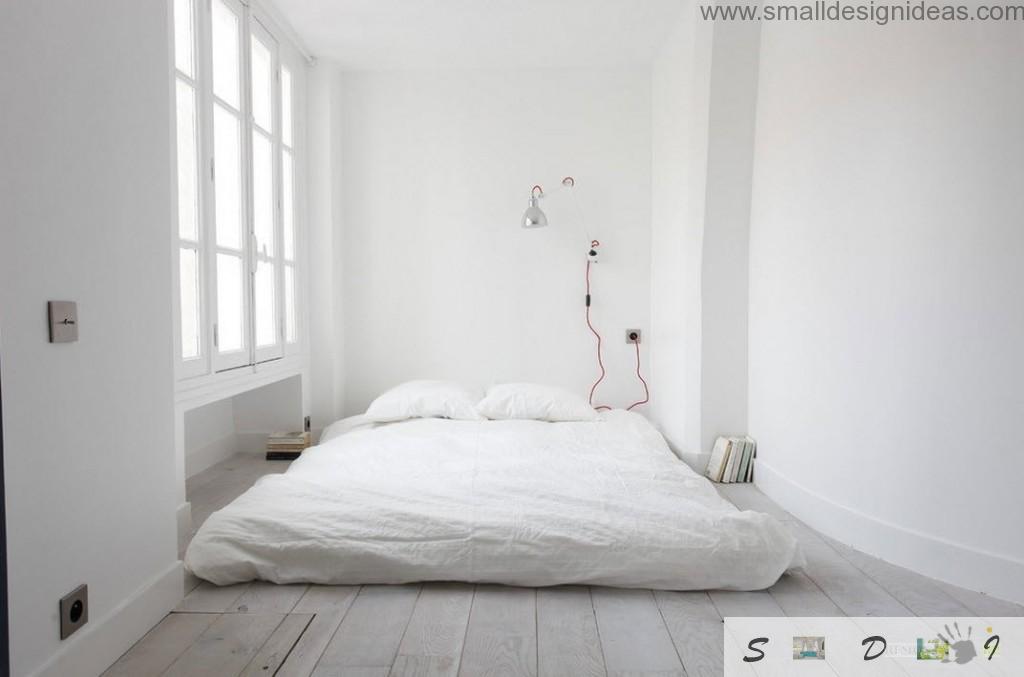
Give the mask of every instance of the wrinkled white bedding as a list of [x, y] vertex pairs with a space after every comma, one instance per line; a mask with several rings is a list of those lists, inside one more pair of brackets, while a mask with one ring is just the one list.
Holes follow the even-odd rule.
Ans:
[[220, 585], [259, 579], [281, 583], [304, 582], [342, 584], [448, 580], [538, 586], [573, 583], [666, 589], [761, 589], [772, 585], [786, 569], [804, 563], [797, 542], [782, 524], [767, 514], [735, 510], [713, 487], [673, 455], [659, 433], [639, 414], [613, 410], [600, 422], [470, 421], [422, 419], [350, 429], [309, 450], [283, 474], [268, 476], [204, 523], [187, 549], [186, 566], [196, 575]]

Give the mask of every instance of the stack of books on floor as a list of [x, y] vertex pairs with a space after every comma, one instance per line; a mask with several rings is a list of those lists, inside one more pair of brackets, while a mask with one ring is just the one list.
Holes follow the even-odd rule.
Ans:
[[722, 483], [753, 482], [753, 468], [756, 455], [756, 442], [748, 436], [743, 437], [719, 437], [716, 441], [705, 473], [707, 477], [713, 481]]
[[292, 460], [298, 457], [302, 451], [310, 446], [311, 440], [310, 432], [281, 432], [273, 433], [268, 437], [266, 447], [266, 460]]

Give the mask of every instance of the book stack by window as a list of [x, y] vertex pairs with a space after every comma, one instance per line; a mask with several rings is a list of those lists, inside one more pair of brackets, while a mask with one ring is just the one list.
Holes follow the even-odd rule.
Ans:
[[310, 432], [281, 432], [273, 433], [268, 437], [266, 447], [266, 460], [292, 460], [298, 457], [302, 451], [310, 446], [311, 440]]
[[713, 481], [722, 483], [753, 482], [753, 468], [756, 455], [756, 442], [748, 436], [744, 437], [718, 437], [715, 444], [705, 473], [707, 477]]

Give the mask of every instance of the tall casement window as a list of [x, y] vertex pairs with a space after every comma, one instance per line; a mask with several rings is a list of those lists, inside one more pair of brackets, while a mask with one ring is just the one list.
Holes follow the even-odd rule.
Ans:
[[179, 324], [179, 378], [187, 378], [275, 360], [295, 351], [300, 341], [298, 279], [302, 271], [299, 254], [300, 231], [296, 208], [296, 71], [301, 67], [267, 22], [238, 0], [173, 0], [177, 168], [177, 253]]

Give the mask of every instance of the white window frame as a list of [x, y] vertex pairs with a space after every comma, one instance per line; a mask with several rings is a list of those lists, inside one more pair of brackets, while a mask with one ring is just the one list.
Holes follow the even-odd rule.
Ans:
[[[290, 153], [292, 176], [291, 220], [293, 231], [293, 251], [290, 260], [286, 255], [284, 243], [284, 196], [280, 195], [281, 220], [281, 258], [283, 270], [290, 268], [293, 272], [293, 295], [291, 302], [294, 306], [295, 340], [289, 341], [287, 337], [287, 307], [283, 306], [281, 333], [286, 357], [306, 353], [307, 317], [305, 311], [306, 251], [303, 245], [304, 210], [305, 165], [302, 161], [304, 150], [304, 142], [305, 98], [299, 93], [304, 91], [305, 71], [303, 59], [297, 51], [281, 49], [279, 55], [280, 61], [279, 74], [286, 68], [291, 76], [291, 145], [286, 144], [283, 137], [283, 115], [279, 118], [281, 141], [278, 160], [282, 173], [281, 187], [283, 192], [283, 154]], [[287, 303], [284, 286], [285, 276], [282, 272], [281, 279], [281, 299]]]
[[[200, 32], [197, 23], [197, 6], [204, 0], [185, 0], [189, 6], [192, 36], [191, 45], [191, 55], [192, 74], [186, 73], [177, 68], [176, 43], [173, 38], [175, 3], [171, 2], [172, 22], [171, 58], [172, 72], [172, 119], [176, 122], [173, 129], [177, 130], [177, 88], [179, 81], [192, 88], [195, 120], [195, 149], [197, 164], [197, 231], [195, 240], [181, 239], [179, 229], [177, 167], [177, 137], [174, 143], [174, 163], [172, 172], [174, 216], [173, 225], [175, 241], [174, 254], [174, 299], [175, 303], [174, 344], [177, 377], [181, 379], [208, 373], [210, 369], [210, 352], [207, 339], [209, 322], [208, 309], [204, 294], [207, 285], [208, 273], [204, 251], [205, 247], [204, 210], [204, 157], [201, 141], [203, 137], [203, 119], [200, 112], [203, 107], [203, 94], [199, 82], [199, 74], [203, 71], [198, 44]], [[180, 252], [183, 247], [197, 251], [197, 263], [199, 282], [197, 297], [199, 322], [198, 332], [199, 356], [187, 359], [183, 357], [181, 339]]]
[[[251, 245], [251, 182], [249, 178], [251, 170], [251, 143], [247, 140], [248, 120], [251, 114], [250, 98], [248, 94], [249, 68], [246, 7], [237, 0], [218, 0], [239, 18], [236, 38], [239, 52], [239, 102], [237, 107], [219, 98], [213, 91], [212, 0], [195, 0], [205, 5], [202, 13], [200, 51], [204, 58], [204, 104], [201, 115], [207, 131], [204, 158], [209, 171], [204, 172], [207, 198], [204, 202], [206, 218], [203, 225], [209, 241], [207, 263], [209, 285], [206, 289], [206, 298], [211, 309], [212, 337], [211, 355], [214, 373], [252, 365], [252, 309], [250, 269]], [[215, 105], [234, 116], [238, 122], [240, 155], [239, 164], [241, 175], [240, 200], [240, 218], [241, 222], [240, 249], [220, 246], [216, 238], [216, 186], [217, 174], [214, 153], [215, 138], [213, 130]], [[225, 255], [240, 258], [242, 274], [242, 346], [237, 350], [221, 352], [219, 348], [220, 336], [217, 278], [217, 255]]]
[[[279, 43], [257, 18], [253, 17], [246, 43], [251, 60], [251, 40], [258, 40], [269, 50], [271, 57], [271, 130], [265, 130], [256, 121], [253, 115], [249, 116], [248, 131], [251, 149], [255, 146], [254, 136], [259, 135], [270, 141], [273, 191], [272, 197], [273, 249], [271, 255], [256, 249], [256, 241], [253, 237], [252, 267], [249, 272], [254, 276], [261, 265], [271, 264], [275, 266], [274, 289], [274, 315], [273, 322], [275, 343], [264, 346], [256, 345], [255, 303], [252, 308], [253, 322], [252, 338], [255, 349], [255, 359], [257, 363], [280, 358], [284, 353], [283, 270], [282, 263], [283, 229], [281, 202], [281, 169], [280, 164], [281, 142], [280, 68]], [[255, 173], [250, 170], [249, 175], [251, 180]], [[255, 279], [251, 288], [255, 289]]]
[[[172, 92], [176, 92], [178, 78], [194, 87], [198, 136], [198, 173], [199, 225], [197, 242], [180, 239], [177, 218], [174, 219], [175, 245], [175, 354], [179, 383], [202, 376], [213, 377], [244, 367], [254, 367], [288, 357], [306, 354], [308, 345], [304, 309], [305, 261], [302, 200], [303, 190], [302, 154], [305, 63], [298, 50], [285, 38], [286, 32], [275, 29], [276, 23], [257, 6], [234, 0], [219, 0], [238, 16], [240, 110], [216, 97], [213, 92], [212, 0], [192, 0], [193, 77], [176, 70], [173, 35], [171, 40]], [[216, 239], [215, 207], [216, 167], [214, 160], [213, 110], [219, 104], [240, 119], [242, 185], [241, 190], [243, 234], [240, 251], [219, 246]], [[243, 349], [227, 353], [218, 352], [217, 299], [217, 253], [241, 257], [243, 273]], [[257, 250], [253, 229], [253, 134], [261, 134], [271, 140], [273, 197], [272, 208], [274, 248], [270, 257]], [[179, 252], [183, 246], [199, 251], [199, 330], [200, 356], [190, 359], [182, 359], [180, 301]], [[272, 132], [268, 137], [252, 116], [252, 38], [260, 40], [270, 51], [272, 59]], [[274, 263], [274, 344], [257, 347], [253, 276], [259, 264]], [[293, 159], [292, 218], [295, 242], [293, 258], [286, 261], [284, 249], [283, 154], [287, 149]], [[282, 128], [281, 67], [287, 67], [291, 75], [292, 147], [284, 146]], [[286, 336], [285, 266], [293, 270], [296, 340], [289, 342]], [[175, 165], [173, 190], [177, 197], [177, 170]]]

